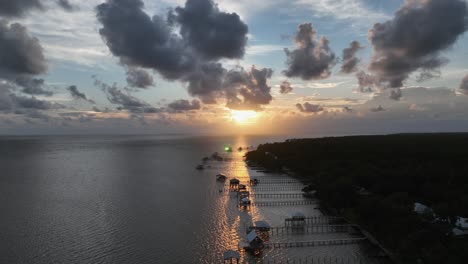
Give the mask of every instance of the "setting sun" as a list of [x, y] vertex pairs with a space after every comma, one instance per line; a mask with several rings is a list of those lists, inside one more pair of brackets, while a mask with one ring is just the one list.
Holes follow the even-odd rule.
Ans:
[[239, 124], [247, 124], [251, 123], [257, 119], [258, 118], [258, 114], [256, 111], [246, 110], [231, 110], [231, 117], [230, 115], [231, 120], [232, 120]]

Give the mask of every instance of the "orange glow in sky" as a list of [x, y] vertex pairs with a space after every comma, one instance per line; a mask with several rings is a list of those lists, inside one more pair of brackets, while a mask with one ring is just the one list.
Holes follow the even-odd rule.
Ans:
[[244, 125], [254, 123], [257, 119], [259, 116], [259, 115], [256, 111], [248, 110], [231, 110], [230, 115], [230, 119], [236, 123], [240, 125]]

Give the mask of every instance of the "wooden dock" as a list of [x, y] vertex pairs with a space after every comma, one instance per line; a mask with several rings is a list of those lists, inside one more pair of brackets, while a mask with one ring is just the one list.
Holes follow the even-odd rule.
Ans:
[[255, 201], [251, 203], [251, 206], [286, 206], [305, 205], [316, 205], [317, 203], [316, 201], [312, 200], [298, 200], [294, 201], [263, 201], [255, 202]]
[[278, 227], [272, 227], [269, 232], [271, 235], [294, 234], [318, 233], [351, 233], [356, 227], [355, 225], [347, 224], [337, 225], [319, 224], [317, 225], [309, 225], [290, 227], [292, 226]]
[[360, 243], [367, 240], [366, 236], [359, 238], [338, 239], [324, 240], [316, 240], [306, 241], [284, 242], [278, 242], [266, 243], [264, 244], [265, 248], [281, 248], [304, 247], [327, 246], [336, 245], [340, 245], [355, 244]]
[[252, 190], [262, 192], [260, 191], [265, 191], [269, 192], [274, 191], [298, 191], [298, 192], [302, 191], [303, 187], [304, 187], [303, 185], [283, 186], [260, 186], [256, 185], [258, 186], [251, 186], [251, 188]]
[[[347, 223], [346, 219], [344, 217], [332, 216], [318, 216], [316, 217], [306, 217], [305, 216], [304, 221], [306, 225], [325, 224], [337, 223], [342, 222]], [[295, 223], [299, 220], [292, 218], [286, 218], [285, 221], [285, 226], [291, 226], [293, 222], [294, 223]]]

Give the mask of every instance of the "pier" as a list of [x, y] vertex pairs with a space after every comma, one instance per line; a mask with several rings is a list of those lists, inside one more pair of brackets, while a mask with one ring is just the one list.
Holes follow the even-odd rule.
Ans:
[[352, 238], [342, 239], [320, 240], [303, 241], [287, 242], [282, 242], [264, 243], [264, 247], [267, 248], [280, 248], [303, 247], [310, 247], [321, 246], [340, 245], [353, 244], [360, 243], [367, 240], [366, 236], [359, 238]]
[[291, 201], [263, 201], [255, 202], [257, 201], [251, 202], [251, 206], [286, 206], [305, 205], [317, 205], [317, 202], [313, 200], [295, 200]]

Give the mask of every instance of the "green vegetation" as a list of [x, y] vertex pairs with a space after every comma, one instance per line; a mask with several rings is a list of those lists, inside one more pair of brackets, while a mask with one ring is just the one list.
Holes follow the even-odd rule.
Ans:
[[[248, 162], [262, 166], [269, 170], [289, 169], [304, 177], [304, 181], [310, 185], [309, 190], [315, 189], [321, 202], [321, 206], [329, 212], [343, 215], [352, 221], [361, 225], [375, 236], [385, 247], [389, 249], [404, 263], [468, 263], [468, 238], [451, 236], [451, 232], [456, 216], [468, 217], [468, 134], [404, 134], [384, 136], [361, 136], [313, 139], [295, 139], [284, 142], [260, 145], [257, 150], [246, 154]], [[434, 213], [418, 214], [414, 212], [414, 202], [420, 202], [432, 208]]]

